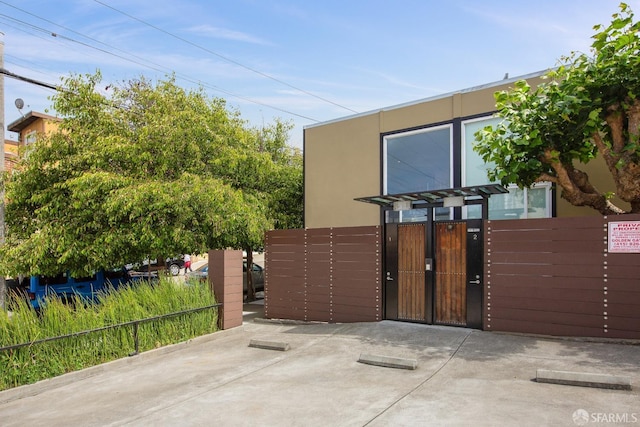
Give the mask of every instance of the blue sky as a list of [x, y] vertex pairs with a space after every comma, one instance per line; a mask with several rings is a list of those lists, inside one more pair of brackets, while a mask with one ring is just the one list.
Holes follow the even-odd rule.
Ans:
[[[0, 29], [4, 34], [4, 65], [8, 71], [47, 83], [58, 84], [62, 75], [102, 72], [105, 84], [144, 76], [155, 79], [175, 71], [179, 85], [189, 89], [200, 82], [211, 97], [224, 97], [231, 108], [238, 109], [250, 124], [258, 127], [279, 117], [294, 124], [289, 142], [301, 147], [304, 126], [501, 80], [506, 73], [513, 77], [552, 68], [560, 57], [574, 51], [588, 52], [593, 25], [609, 23], [620, 2], [612, 0], [538, 0], [534, 2], [510, 0], [324, 0], [320, 1], [298, 0], [12, 0], [0, 2]], [[24, 99], [23, 113], [48, 109], [53, 91], [5, 77], [5, 126], [21, 117], [13, 102], [17, 98]], [[640, 0], [626, 1], [639, 14]]]

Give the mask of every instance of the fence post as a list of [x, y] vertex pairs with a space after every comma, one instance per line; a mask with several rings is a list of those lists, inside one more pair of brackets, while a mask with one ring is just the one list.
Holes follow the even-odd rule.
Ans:
[[139, 353], [139, 340], [138, 327], [139, 323], [136, 321], [133, 325], [133, 329], [134, 347], [134, 354], [132, 355], [138, 355]]
[[209, 285], [215, 294], [217, 302], [222, 304], [222, 308], [219, 312], [219, 316], [218, 320], [220, 329], [229, 329], [242, 325], [243, 297], [243, 286], [242, 251], [236, 250], [213, 250], [208, 253], [209, 272], [208, 275]]

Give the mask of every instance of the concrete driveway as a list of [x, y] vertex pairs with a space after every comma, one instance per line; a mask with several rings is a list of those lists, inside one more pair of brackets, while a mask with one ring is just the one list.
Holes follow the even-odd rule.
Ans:
[[[546, 425], [640, 425], [640, 346], [635, 345], [547, 339], [494, 333], [467, 329], [392, 322], [345, 324], [289, 324], [261, 321], [261, 305], [246, 304], [244, 326], [31, 385], [0, 393], [0, 426], [102, 426], [108, 425], [159, 426], [404, 426], [457, 425], [493, 426], [504, 425], [535, 426]], [[632, 391], [545, 384], [534, 381], [537, 369], [545, 369], [606, 374], [630, 378]], [[364, 354], [417, 361], [417, 369], [411, 370], [383, 367], [357, 362]], [[289, 351], [277, 351], [249, 346], [256, 341], [289, 346]]]

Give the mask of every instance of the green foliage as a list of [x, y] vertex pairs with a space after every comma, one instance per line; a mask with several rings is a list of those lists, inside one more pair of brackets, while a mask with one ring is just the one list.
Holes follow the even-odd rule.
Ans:
[[[495, 165], [489, 172], [489, 178], [505, 185], [515, 183], [522, 187], [529, 187], [544, 174], [555, 175], [552, 165], [545, 161], [546, 156], [562, 163], [570, 163], [575, 159], [585, 163], [592, 159], [597, 148], [584, 137], [584, 123], [575, 120], [576, 96], [563, 94], [558, 82], [554, 81], [538, 86], [534, 91], [526, 81], [517, 81], [512, 90], [497, 93], [495, 98], [500, 117], [505, 119], [494, 128], [490, 126], [478, 131], [476, 137], [479, 142], [475, 147], [485, 162]], [[555, 78], [557, 71], [548, 76]]]
[[475, 150], [492, 166], [488, 178], [506, 184], [514, 183], [527, 188], [537, 181], [551, 181], [561, 187], [563, 197], [576, 205], [588, 205], [606, 214], [620, 211], [613, 208], [606, 193], [598, 191], [590, 182], [587, 175], [576, 169], [575, 165], [589, 162], [597, 156], [603, 157], [616, 184], [616, 195], [631, 204], [631, 212], [640, 211], [640, 186], [637, 149], [640, 114], [640, 23], [634, 22], [632, 12], [626, 4], [620, 3], [620, 13], [614, 14], [610, 26], [596, 26], [591, 55], [575, 52], [564, 58], [558, 68], [547, 73], [545, 82], [533, 89], [524, 81], [517, 82], [512, 89], [495, 94], [498, 116], [505, 120], [494, 128], [485, 128], [477, 133]]
[[160, 258], [181, 253], [203, 253], [211, 249], [256, 247], [261, 245], [265, 231], [274, 227], [301, 222], [301, 163], [286, 142], [290, 125], [278, 121], [260, 131], [248, 127], [237, 112], [228, 110], [223, 99], [208, 99], [202, 90], [186, 91], [176, 86], [173, 77], [152, 84], [143, 78], [104, 88], [99, 71], [94, 75], [69, 77], [63, 82], [64, 89], [53, 96], [53, 107], [63, 118], [59, 131], [38, 140], [14, 173], [6, 179], [7, 242], [0, 247], [0, 270], [7, 274], [54, 274], [67, 270], [81, 274], [122, 265], [148, 258]]
[[[70, 305], [56, 298], [48, 299], [38, 316], [24, 299], [14, 296], [10, 300], [11, 317], [4, 311], [0, 311], [0, 346], [19, 344], [103, 327], [215, 304], [215, 299], [207, 286], [182, 286], [167, 278], [152, 286], [145, 282], [135, 286], [122, 288], [117, 291], [100, 295], [100, 304], [87, 304], [78, 298]], [[135, 350], [132, 326], [111, 329], [80, 336], [42, 343], [0, 353], [0, 390], [30, 383], [127, 356]], [[155, 321], [140, 325], [138, 332], [140, 350], [144, 351], [217, 331], [217, 310], [213, 309]]]

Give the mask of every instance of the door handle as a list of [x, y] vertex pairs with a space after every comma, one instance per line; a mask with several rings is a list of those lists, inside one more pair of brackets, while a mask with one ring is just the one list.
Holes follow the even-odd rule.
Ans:
[[387, 276], [386, 279], [388, 281], [394, 281], [393, 277], [389, 276]]
[[474, 284], [479, 285], [481, 283], [479, 279], [478, 280], [470, 281], [469, 280], [469, 284]]

